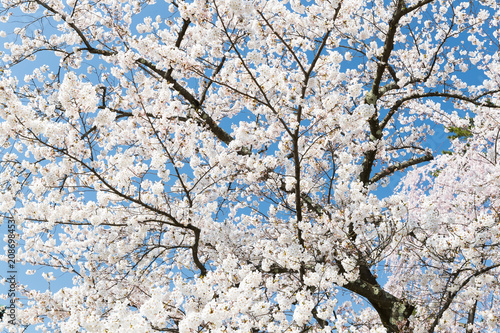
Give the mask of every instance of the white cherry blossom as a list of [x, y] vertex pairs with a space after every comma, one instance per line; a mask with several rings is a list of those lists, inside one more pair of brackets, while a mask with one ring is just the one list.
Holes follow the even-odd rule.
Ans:
[[[0, 76], [0, 213], [16, 223], [19, 231], [16, 261], [29, 265], [29, 273], [53, 286], [62, 272], [72, 276], [73, 285], [41, 290], [23, 281], [19, 288], [18, 324], [39, 326], [44, 331], [81, 332], [497, 332], [500, 326], [500, 143], [500, 58], [497, 44], [500, 9], [496, 1], [383, 0], [297, 1], [271, 0], [115, 1], [3, 0], [0, 37], [5, 38]], [[0, 327], [15, 330], [4, 320]]]

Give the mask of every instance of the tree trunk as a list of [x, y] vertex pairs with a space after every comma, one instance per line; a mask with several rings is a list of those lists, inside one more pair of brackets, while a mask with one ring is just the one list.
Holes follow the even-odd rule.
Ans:
[[396, 297], [383, 289], [378, 283], [367, 266], [363, 265], [360, 268], [360, 277], [355, 281], [347, 283], [344, 287], [351, 291], [356, 293], [366, 298], [372, 305], [379, 315], [382, 322], [388, 333], [392, 333], [411, 332], [408, 324], [409, 324], [408, 320], [413, 312], [414, 306]]

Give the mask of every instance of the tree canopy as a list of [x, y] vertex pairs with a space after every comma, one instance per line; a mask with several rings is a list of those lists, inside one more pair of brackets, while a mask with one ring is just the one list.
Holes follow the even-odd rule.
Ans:
[[[51, 269], [44, 277], [49, 281], [61, 271], [73, 276], [73, 285], [55, 290], [39, 290], [19, 284], [18, 323], [63, 332], [497, 332], [500, 327], [500, 147], [500, 84], [499, 5], [497, 1], [411, 0], [177, 0], [2, 0], [1, 22], [5, 40], [0, 79], [0, 213], [19, 227], [17, 261]], [[451, 142], [434, 145], [433, 134], [449, 130]]]

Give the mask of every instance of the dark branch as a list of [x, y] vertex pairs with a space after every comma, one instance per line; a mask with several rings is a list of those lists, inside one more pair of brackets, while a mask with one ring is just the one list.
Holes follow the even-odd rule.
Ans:
[[369, 181], [369, 183], [374, 183], [383, 178], [397, 171], [403, 170], [411, 166], [421, 163], [433, 160], [434, 156], [430, 154], [421, 157], [415, 158], [399, 163], [390, 166], [384, 170], [375, 174]]
[[432, 324], [428, 331], [429, 333], [433, 333], [444, 313], [449, 307], [455, 298], [462, 289], [469, 283], [472, 278], [479, 276], [486, 273], [491, 270], [500, 267], [500, 264], [496, 264], [491, 266], [486, 267], [472, 274], [466, 279], [457, 287], [454, 287], [454, 292], [449, 292], [446, 301], [442, 307], [436, 315], [435, 319]]

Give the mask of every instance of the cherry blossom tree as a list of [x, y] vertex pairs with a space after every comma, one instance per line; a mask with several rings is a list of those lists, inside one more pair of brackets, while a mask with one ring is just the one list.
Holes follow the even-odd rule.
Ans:
[[[35, 267], [48, 267], [47, 281], [60, 271], [72, 275], [74, 284], [57, 290], [41, 290], [19, 284], [18, 325], [35, 325], [53, 331], [74, 332], [497, 332], [500, 327], [500, 84], [499, 5], [497, 1], [411, 0], [194, 0], [190, 1], [120, 0], [2, 0], [2, 17], [5, 42], [0, 87], [0, 164], [0, 210], [5, 218], [16, 222], [19, 230], [17, 260]], [[458, 134], [447, 143], [433, 144], [433, 133], [448, 130]]]

